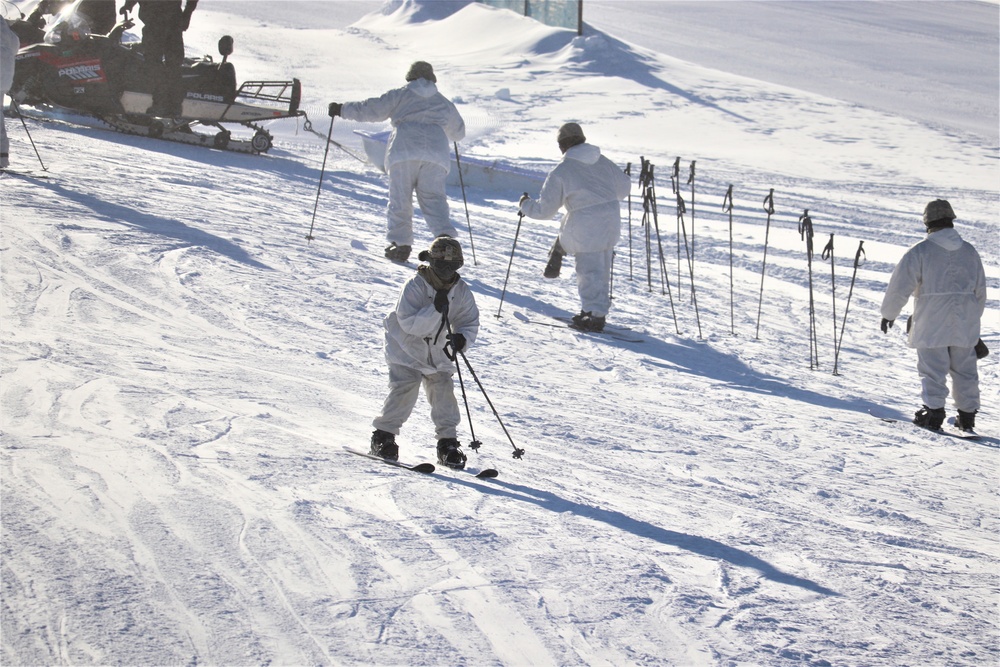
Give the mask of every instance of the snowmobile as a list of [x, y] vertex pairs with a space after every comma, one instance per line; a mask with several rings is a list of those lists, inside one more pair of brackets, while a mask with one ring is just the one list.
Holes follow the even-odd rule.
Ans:
[[[301, 81], [248, 81], [237, 87], [235, 68], [227, 59], [233, 50], [233, 37], [225, 36], [219, 40], [220, 63], [209, 56], [185, 59], [182, 68], [183, 97], [180, 117], [164, 118], [149, 114], [154, 83], [145, 78], [141, 43], [124, 44], [121, 36], [135, 24], [127, 17], [106, 35], [91, 35], [87, 19], [75, 11], [82, 0], [78, 0], [61, 12], [47, 29], [43, 42], [23, 47], [17, 55], [13, 85], [9, 94], [21, 105], [61, 107], [95, 117], [121, 132], [255, 154], [267, 152], [272, 146], [272, 135], [256, 122], [306, 115], [298, 108], [301, 98]], [[238, 124], [256, 131], [249, 139], [235, 138], [223, 124]], [[215, 133], [196, 132], [198, 127], [215, 128]]]

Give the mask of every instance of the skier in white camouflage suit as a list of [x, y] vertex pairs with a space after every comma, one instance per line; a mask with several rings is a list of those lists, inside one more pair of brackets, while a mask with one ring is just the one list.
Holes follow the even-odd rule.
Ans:
[[[5, 19], [0, 18], [0, 67], [0, 100], [12, 87], [16, 56], [20, 46], [20, 41]], [[0, 114], [0, 169], [6, 169], [9, 164], [9, 141], [7, 136], [3, 114]]]
[[371, 423], [375, 428], [371, 441], [371, 454], [392, 460], [398, 460], [398, 446], [395, 439], [414, 408], [422, 383], [429, 403], [438, 441], [437, 450], [439, 462], [453, 468], [464, 468], [466, 458], [457, 439], [457, 427], [460, 422], [460, 412], [454, 391], [453, 375], [456, 369], [456, 356], [475, 341], [479, 327], [479, 312], [472, 292], [457, 272], [464, 262], [461, 246], [456, 239], [439, 237], [418, 258], [426, 262], [404, 286], [395, 308], [385, 319], [385, 354], [389, 369], [389, 392], [380, 415]]
[[445, 186], [451, 163], [450, 144], [465, 138], [465, 124], [455, 105], [438, 91], [433, 67], [423, 60], [412, 64], [406, 76], [406, 85], [365, 101], [329, 104], [329, 115], [355, 121], [374, 122], [390, 120], [393, 127], [386, 149], [385, 164], [389, 182], [389, 199], [387, 209], [387, 247], [384, 255], [391, 260], [404, 263], [408, 258], [414, 241], [412, 222], [414, 191], [424, 218], [433, 235], [454, 237], [458, 234], [451, 221]]
[[894, 269], [881, 306], [881, 330], [886, 334], [911, 296], [915, 299], [914, 309], [908, 323], [909, 345], [917, 349], [918, 371], [921, 379], [923, 407], [915, 413], [914, 423], [932, 430], [939, 430], [946, 416], [945, 405], [948, 394], [947, 375], [951, 375], [953, 400], [958, 410], [956, 428], [973, 433], [976, 412], [981, 408], [977, 362], [977, 345], [986, 298], [985, 272], [980, 257], [974, 247], [959, 236], [953, 225], [956, 216], [949, 202], [939, 199], [926, 205], [923, 218], [928, 234], [926, 238], [909, 249]]
[[598, 147], [588, 143], [580, 125], [570, 122], [560, 127], [556, 138], [564, 158], [546, 177], [537, 202], [526, 195], [519, 202], [519, 211], [528, 218], [545, 219], [553, 217], [562, 206], [566, 208], [557, 239], [550, 253], [549, 265], [545, 268], [545, 277], [557, 277], [563, 254], [573, 254], [576, 264], [578, 290], [582, 306], [581, 313], [573, 317], [573, 327], [588, 331], [602, 332], [610, 306], [610, 285], [612, 254], [621, 234], [620, 202], [627, 197], [630, 190], [630, 179], [623, 171], [602, 154]]

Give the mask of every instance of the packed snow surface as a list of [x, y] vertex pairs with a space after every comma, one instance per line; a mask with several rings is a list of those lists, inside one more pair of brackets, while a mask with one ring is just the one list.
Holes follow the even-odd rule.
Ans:
[[[1000, 160], [997, 135], [999, 6], [994, 2], [588, 2], [584, 35], [466, 2], [202, 2], [185, 37], [190, 56], [213, 52], [219, 36], [231, 34], [240, 80], [301, 78], [309, 121], [270, 122], [276, 146], [264, 156], [237, 154], [120, 134], [72, 112], [24, 109], [44, 172], [19, 119], [8, 118], [13, 167], [33, 173], [0, 177], [2, 288], [2, 583], [0, 609], [3, 665], [987, 665], [1000, 663], [998, 335]], [[346, 453], [345, 446], [365, 449], [386, 388], [381, 322], [415, 267], [383, 259], [386, 176], [366, 159], [357, 131], [381, 132], [389, 125], [335, 121], [327, 154], [327, 102], [361, 100], [399, 85], [413, 60], [428, 60], [469, 125], [461, 156], [545, 173], [559, 158], [554, 132], [565, 121], [579, 121], [591, 142], [634, 175], [616, 258], [610, 321], [638, 343], [545, 325], [579, 310], [571, 258], [556, 281], [541, 275], [558, 222], [517, 219], [518, 190], [474, 182], [448, 190], [482, 320], [480, 336], [461, 371], [468, 411], [460, 431], [472, 466], [500, 469], [496, 481], [443, 470], [427, 477]], [[994, 352], [980, 363], [983, 402], [977, 442], [931, 434], [907, 423], [921, 399], [914, 352], [904, 343], [904, 318], [883, 336], [877, 309], [894, 263], [922, 234], [922, 207], [939, 196], [953, 203], [959, 232], [980, 249], [990, 284], [982, 337]], [[399, 437], [403, 460], [432, 461], [435, 440], [423, 399]], [[656, 207], [644, 209], [637, 177], [641, 156], [654, 164]], [[811, 260], [798, 226], [807, 209], [815, 231]], [[432, 240], [419, 214], [415, 222], [418, 250]], [[672, 181], [686, 204], [681, 228]], [[732, 185], [732, 217], [722, 206]], [[773, 216], [762, 205], [773, 189]]]

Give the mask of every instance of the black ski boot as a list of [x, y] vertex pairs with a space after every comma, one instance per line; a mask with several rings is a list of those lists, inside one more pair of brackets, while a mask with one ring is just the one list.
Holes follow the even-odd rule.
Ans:
[[451, 468], [460, 470], [465, 468], [466, 460], [466, 455], [462, 452], [459, 441], [454, 438], [444, 438], [438, 440], [437, 448], [438, 460], [441, 464]]
[[944, 408], [931, 409], [924, 405], [921, 409], [916, 412], [913, 421], [914, 424], [933, 431], [940, 431], [946, 415]]
[[554, 279], [559, 277], [561, 270], [562, 263], [565, 253], [558, 239], [557, 239], [550, 251], [548, 261], [543, 273], [544, 277], [548, 279]]
[[395, 435], [391, 433], [381, 430], [375, 430], [372, 435], [371, 441], [370, 454], [380, 457], [387, 460], [398, 461], [398, 446], [395, 441]]
[[594, 332], [598, 333], [603, 332], [605, 325], [607, 319], [603, 316], [595, 316], [589, 311], [582, 311], [579, 314], [572, 317], [572, 328], [586, 332]]
[[402, 263], [406, 263], [411, 251], [411, 246], [407, 245], [398, 245], [394, 242], [385, 249], [385, 257], [395, 262]]
[[975, 418], [977, 411], [966, 412], [958, 409], [958, 417], [955, 422], [955, 427], [961, 431], [968, 433], [975, 433]]

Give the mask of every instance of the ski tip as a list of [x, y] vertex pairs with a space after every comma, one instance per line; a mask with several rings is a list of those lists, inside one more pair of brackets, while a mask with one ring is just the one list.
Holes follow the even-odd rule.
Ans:
[[428, 463], [421, 463], [409, 468], [413, 471], [428, 474], [435, 472], [435, 465]]
[[498, 477], [499, 473], [496, 469], [489, 468], [491, 469], [485, 469], [476, 474], [476, 477], [480, 479], [489, 479]]

